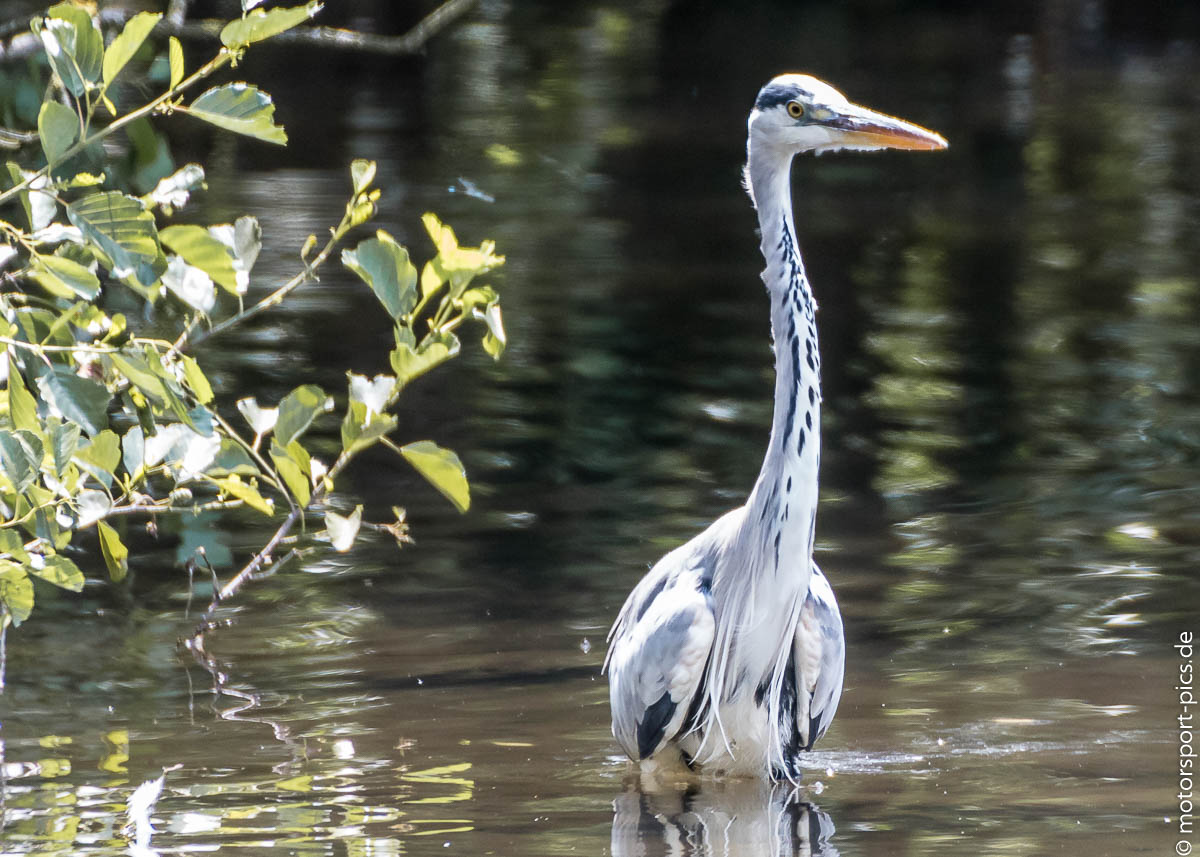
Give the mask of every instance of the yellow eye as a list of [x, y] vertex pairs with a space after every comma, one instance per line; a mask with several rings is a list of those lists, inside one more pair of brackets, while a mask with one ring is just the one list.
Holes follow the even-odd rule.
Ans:
[[803, 117], [805, 113], [803, 105], [796, 101], [790, 101], [786, 106], [789, 116], [795, 119], [799, 119]]

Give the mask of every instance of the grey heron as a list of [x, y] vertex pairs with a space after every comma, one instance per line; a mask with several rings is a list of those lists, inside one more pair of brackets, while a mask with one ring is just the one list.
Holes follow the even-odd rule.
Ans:
[[609, 678], [613, 734], [627, 754], [647, 771], [680, 761], [711, 773], [797, 780], [799, 758], [829, 728], [842, 691], [845, 643], [840, 614], [831, 586], [813, 561], [820, 449], [820, 369], [814, 299], [800, 255], [791, 208], [791, 164], [796, 153], [893, 148], [927, 150], [946, 149], [947, 141], [931, 130], [851, 103], [833, 87], [809, 75], [785, 74], [762, 87], [749, 117], [745, 184], [757, 213], [766, 268], [761, 275], [769, 293], [776, 377], [770, 439], [759, 475], [745, 504], [725, 514], [693, 539], [662, 557], [630, 593], [611, 630], [605, 665]]

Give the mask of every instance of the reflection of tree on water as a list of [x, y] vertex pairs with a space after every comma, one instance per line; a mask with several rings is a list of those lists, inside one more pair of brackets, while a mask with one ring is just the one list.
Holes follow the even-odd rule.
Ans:
[[752, 781], [739, 781], [652, 792], [633, 786], [615, 798], [610, 854], [616, 857], [649, 857], [653, 855], [704, 855], [708, 857], [735, 857], [739, 855], [806, 855], [836, 857], [839, 852], [830, 841], [836, 829], [829, 815], [803, 799], [799, 790], [787, 784]]

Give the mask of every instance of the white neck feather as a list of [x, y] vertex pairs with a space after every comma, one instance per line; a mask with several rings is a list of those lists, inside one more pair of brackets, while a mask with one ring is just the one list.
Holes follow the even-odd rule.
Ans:
[[[719, 622], [707, 682], [709, 705], [696, 758], [701, 761], [727, 747], [720, 714], [724, 705], [752, 699], [765, 682], [768, 719], [777, 723], [782, 711], [782, 687], [799, 613], [809, 586], [819, 458], [820, 390], [814, 303], [796, 244], [791, 207], [790, 180], [791, 153], [756, 145], [752, 129], [746, 171], [747, 188], [758, 212], [766, 268], [762, 275], [770, 297], [776, 368], [775, 407], [770, 440], [759, 476], [742, 515], [731, 556], [739, 557], [737, 563], [717, 570], [713, 591], [722, 590], [725, 618]], [[786, 771], [779, 730], [773, 729], [768, 755], [773, 767]]]
[[793, 222], [790, 181], [791, 153], [756, 143], [752, 132], [748, 149], [747, 185], [757, 210], [762, 239], [760, 247], [767, 265], [762, 274], [770, 299], [776, 370], [774, 417], [769, 444], [755, 487], [748, 502], [747, 527], [772, 541], [762, 547], [769, 553], [763, 569], [801, 578], [807, 586], [816, 508], [820, 441], [820, 361], [815, 320], [816, 304], [803, 267]]

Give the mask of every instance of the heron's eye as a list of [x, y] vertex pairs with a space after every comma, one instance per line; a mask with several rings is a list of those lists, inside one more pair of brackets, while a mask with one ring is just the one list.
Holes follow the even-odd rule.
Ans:
[[805, 109], [802, 104], [796, 101], [789, 101], [786, 106], [789, 116], [795, 119], [801, 119], [805, 114]]

